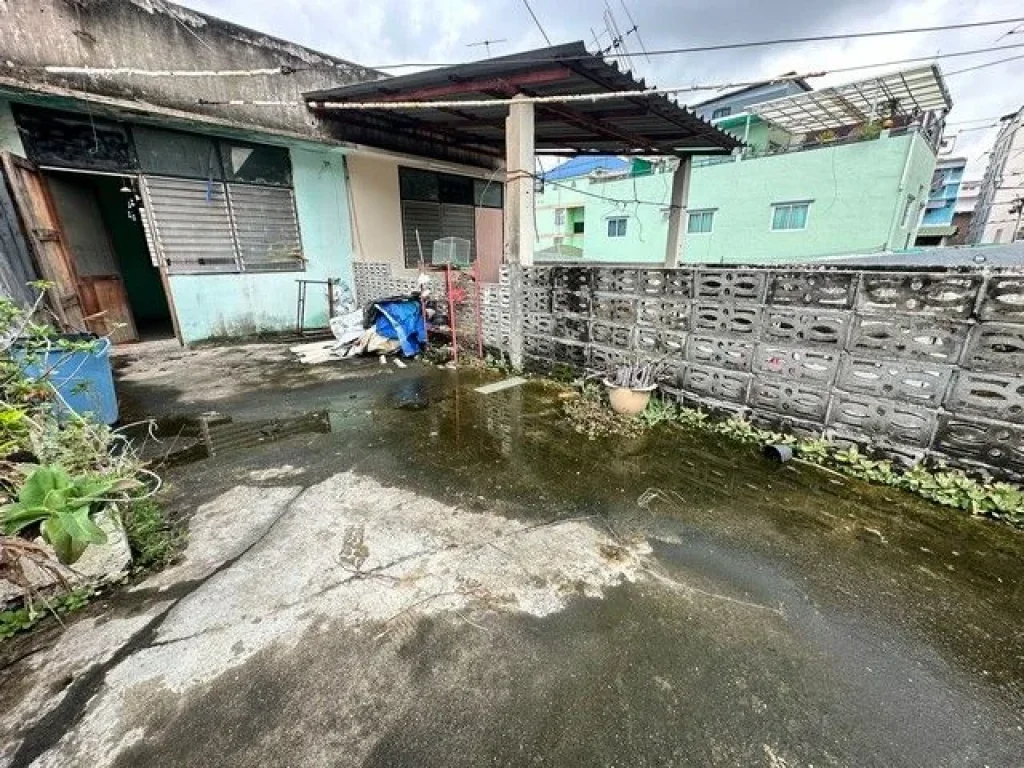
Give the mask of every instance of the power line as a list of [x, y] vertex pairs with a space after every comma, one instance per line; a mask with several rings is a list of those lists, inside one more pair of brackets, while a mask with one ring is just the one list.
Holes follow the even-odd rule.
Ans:
[[[600, 101], [630, 97], [642, 97], [715, 90], [721, 90], [783, 82], [882, 67], [925, 62], [987, 53], [990, 49], [976, 49], [964, 51], [855, 65], [799, 74], [790, 74], [778, 77], [727, 83], [707, 84], [697, 84], [629, 91], [606, 92], [538, 97], [519, 97], [515, 99], [492, 99], [435, 101], [373, 102], [313, 102], [317, 107], [336, 109], [428, 109], [448, 106], [457, 107], [475, 107], [498, 106], [515, 102], [562, 103]], [[1024, 48], [1024, 42], [995, 49], [1000, 50]]]
[[523, 0], [523, 3], [528, 11], [534, 22], [540, 31], [546, 42], [549, 47], [552, 45], [551, 41], [530, 5], [529, 0]]
[[549, 185], [572, 190], [577, 193], [586, 196], [622, 205], [628, 204], [647, 205], [656, 206], [660, 208], [673, 207], [671, 204], [665, 201], [652, 201], [636, 199], [620, 199], [587, 191], [565, 184], [554, 181], [545, 180], [542, 174], [531, 173], [527, 171], [523, 171], [524, 174], [541, 181], [546, 185]]
[[1024, 55], [1015, 55], [1017, 56], [1008, 57], [958, 70], [944, 74], [946, 78], [957, 75], [1009, 62], [1024, 58]]
[[[661, 49], [640, 53], [616, 54], [622, 56], [632, 57], [639, 56], [660, 56], [801, 43], [830, 41], [944, 31], [983, 27], [1024, 22], [1024, 17], [912, 28], [866, 31], [862, 32], [783, 38]], [[414, 67], [439, 67], [456, 66], [465, 62], [416, 62], [399, 64], [377, 65], [369, 68], [381, 70]], [[556, 63], [562, 61], [583, 60], [590, 56], [577, 56], [573, 57], [540, 57], [519, 59], [523, 63]], [[550, 41], [533, 12], [527, 0], [522, 0], [550, 46]]]

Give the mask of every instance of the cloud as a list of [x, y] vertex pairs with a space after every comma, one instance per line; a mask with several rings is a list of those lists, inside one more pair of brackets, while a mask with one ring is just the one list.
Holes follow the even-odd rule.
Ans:
[[[506, 38], [508, 42], [491, 47], [494, 55], [546, 46], [543, 37], [520, 0], [367, 0], [339, 3], [328, 0], [279, 0], [274, 3], [254, 3], [249, 0], [184, 0], [187, 6], [366, 65], [414, 61], [437, 62], [463, 61], [482, 56], [483, 49], [467, 47], [469, 43]], [[922, 0], [897, 4], [884, 0], [775, 0], [706, 0], [700, 5], [669, 0], [626, 0], [647, 49], [937, 25], [1022, 16], [1018, 0], [993, 0], [967, 5], [955, 0]], [[633, 60], [649, 84], [669, 85], [750, 80], [795, 71], [803, 72], [1024, 42], [1024, 33], [995, 42], [1010, 26], [819, 43], [796, 44]], [[1024, 81], [1024, 60], [949, 77], [948, 84], [954, 101], [951, 122], [1006, 114], [1024, 102], [1024, 93], [1016, 84]], [[604, 5], [593, 1], [576, 5], [571, 13], [559, 0], [531, 0], [531, 4], [553, 43], [582, 39], [594, 48], [593, 30], [606, 45]], [[995, 128], [960, 134], [955, 151], [970, 158], [969, 175], [981, 177]], [[1013, 51], [941, 61], [942, 70], [949, 72], [1010, 55]], [[837, 74], [811, 81], [816, 88], [878, 74], [881, 70]], [[629, 25], [620, 0], [609, 0], [623, 32]], [[630, 34], [626, 44], [637, 51], [637, 34]]]

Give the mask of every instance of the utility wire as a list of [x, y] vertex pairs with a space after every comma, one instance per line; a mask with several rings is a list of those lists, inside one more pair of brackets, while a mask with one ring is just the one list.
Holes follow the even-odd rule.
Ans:
[[523, 171], [522, 173], [535, 179], [543, 182], [545, 186], [549, 185], [572, 190], [576, 193], [585, 196], [613, 203], [620, 206], [628, 204], [645, 205], [656, 206], [660, 208], [673, 207], [671, 204], [665, 201], [655, 201], [636, 199], [621, 199], [595, 193], [584, 190], [561, 183], [544, 179], [543, 174], [539, 174]]
[[[352, 102], [318, 101], [310, 103], [320, 108], [341, 109], [426, 109], [444, 107], [475, 107], [498, 106], [515, 102], [555, 103], [592, 102], [631, 97], [638, 97], [726, 89], [784, 82], [881, 67], [932, 61], [987, 53], [993, 49], [976, 49], [972, 50], [855, 65], [799, 74], [790, 74], [778, 77], [718, 84], [697, 84], [629, 91], [592, 93], [537, 97], [519, 97], [515, 99], [492, 99], [436, 101]], [[1024, 42], [1002, 47], [996, 50], [1024, 48]]]
[[[1007, 24], [1019, 24], [1024, 21], [1024, 17], [924, 27], [869, 31], [837, 34], [783, 38], [661, 49], [637, 53], [620, 53], [615, 55], [630, 57], [671, 55], [812, 42], [816, 42], [934, 32], [992, 26]], [[466, 62], [413, 62], [409, 63], [377, 65], [369, 68], [381, 70], [414, 67], [440, 67], [457, 66]], [[556, 63], [562, 61], [582, 60], [590, 57], [584, 56], [570, 57], [542, 57], [518, 59], [523, 63]], [[527, 0], [523, 0], [549, 45], [550, 41], [543, 31]]]
[[523, 0], [523, 3], [545, 40], [548, 46], [552, 45], [551, 41], [532, 8], [528, 0]]
[[1008, 57], [954, 71], [945, 74], [945, 78], [989, 67], [1006, 63], [1024, 58], [1024, 55], [1015, 55], [1017, 56]]

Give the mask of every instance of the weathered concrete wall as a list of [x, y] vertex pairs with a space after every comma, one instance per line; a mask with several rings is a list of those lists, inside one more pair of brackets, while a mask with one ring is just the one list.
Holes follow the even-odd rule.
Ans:
[[[337, 277], [352, 290], [352, 243], [343, 156], [333, 151], [291, 148], [291, 155], [296, 206], [304, 256], [308, 260], [306, 272], [284, 272], [170, 275], [169, 280], [183, 342], [188, 343], [213, 337], [246, 335], [264, 331], [281, 331], [293, 329], [296, 321], [297, 279], [318, 280]], [[325, 286], [309, 286], [306, 318], [308, 327], [325, 326], [329, 320]]]
[[804, 268], [774, 270], [694, 268], [676, 270], [579, 267], [536, 267], [525, 269], [524, 323], [526, 364], [537, 370], [563, 363], [577, 369], [606, 370], [636, 357], [666, 360], [670, 369], [661, 380], [664, 391], [686, 403], [736, 412], [803, 434], [825, 434], [837, 440], [873, 446], [892, 456], [910, 460], [928, 457], [1017, 478], [1024, 475], [1024, 272], [959, 272], [835, 270]]
[[[302, 92], [380, 77], [378, 72], [160, 0], [1, 0], [0, 5], [0, 76], [35, 84], [43, 83], [106, 96], [125, 98], [262, 127], [316, 136], [320, 133], [313, 118], [301, 104]], [[245, 77], [172, 77], [51, 75], [41, 68], [52, 65], [99, 68], [127, 67], [146, 70], [250, 70], [285, 66], [298, 70], [292, 74]], [[241, 100], [290, 101], [297, 107], [199, 106], [199, 99], [210, 101]]]
[[401, 210], [398, 162], [378, 157], [367, 157], [354, 154], [347, 157], [348, 179], [351, 190], [354, 225], [353, 237], [358, 261], [391, 264], [395, 270], [405, 270], [401, 217]]

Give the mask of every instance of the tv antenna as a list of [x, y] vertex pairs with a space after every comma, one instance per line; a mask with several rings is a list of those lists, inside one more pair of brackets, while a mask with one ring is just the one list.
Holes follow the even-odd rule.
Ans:
[[[632, 70], [636, 68], [636, 61], [627, 44], [627, 39], [631, 35], [635, 35], [637, 44], [646, 60], [650, 62], [649, 54], [640, 36], [637, 23], [623, 0], [619, 0], [624, 13], [629, 22], [628, 26], [621, 26], [609, 2], [605, 0], [605, 8], [602, 15], [605, 31], [611, 42], [599, 52], [607, 55], [618, 63], [624, 70]], [[596, 43], [599, 39], [598, 35], [594, 34]]]
[[467, 44], [467, 47], [475, 47], [484, 46], [486, 51], [487, 58], [491, 57], [490, 45], [495, 44], [504, 43], [508, 41], [505, 37], [500, 39], [484, 39], [484, 40]]

